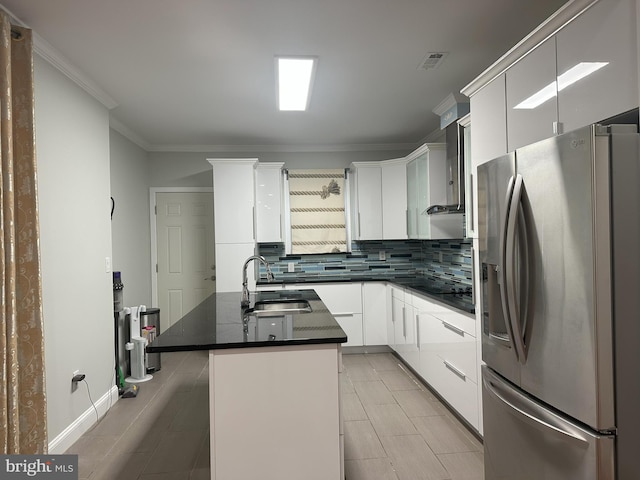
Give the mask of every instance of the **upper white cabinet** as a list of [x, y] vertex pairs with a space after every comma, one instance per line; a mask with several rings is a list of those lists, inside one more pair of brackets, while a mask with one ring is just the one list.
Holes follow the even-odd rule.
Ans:
[[552, 37], [533, 50], [506, 72], [507, 151], [512, 151], [521, 147], [552, 136], [555, 132], [553, 126], [557, 119], [556, 85], [555, 38]]
[[357, 162], [351, 164], [352, 192], [352, 234], [354, 240], [377, 240], [382, 239], [383, 231], [382, 192], [382, 172], [380, 162]]
[[464, 234], [462, 215], [455, 214], [435, 215], [428, 215], [426, 211], [432, 205], [447, 205], [446, 188], [448, 181], [446, 171], [446, 153], [444, 144], [425, 144], [408, 156], [408, 162], [406, 170], [407, 180], [407, 223], [408, 237], [412, 239], [429, 239], [462, 238]]
[[256, 202], [256, 237], [257, 242], [283, 242], [283, 177], [282, 172], [284, 163], [274, 162], [272, 163], [258, 163], [256, 170], [255, 194]]
[[456, 121], [462, 128], [462, 142], [465, 176], [464, 180], [465, 198], [465, 237], [470, 238], [476, 238], [477, 234], [475, 230], [474, 221], [475, 216], [474, 207], [476, 203], [475, 193], [473, 185], [473, 180], [476, 174], [472, 162], [471, 137], [471, 118], [469, 113]]
[[477, 166], [507, 153], [506, 98], [506, 91], [505, 74], [501, 74], [485, 85], [470, 97], [471, 113], [473, 120], [473, 128], [471, 134], [472, 168], [475, 173]]
[[407, 160], [403, 158], [400, 159], [388, 160], [381, 162], [382, 176], [382, 239], [386, 240], [403, 239], [407, 239], [407, 177], [406, 168]]
[[[558, 105], [559, 118], [565, 132], [599, 121], [629, 110], [638, 106], [638, 68], [636, 0], [601, 0], [557, 33]], [[601, 68], [581, 78], [573, 83], [569, 82], [599, 65]]]
[[209, 162], [213, 165], [214, 209], [215, 243], [250, 243], [255, 241], [255, 203], [254, 174], [258, 159], [213, 159]]

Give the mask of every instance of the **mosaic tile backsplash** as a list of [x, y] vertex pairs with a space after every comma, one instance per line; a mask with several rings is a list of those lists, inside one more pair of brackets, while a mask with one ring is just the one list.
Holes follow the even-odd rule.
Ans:
[[[301, 255], [286, 255], [283, 243], [258, 244], [258, 253], [264, 256], [270, 264], [276, 279], [295, 281], [303, 279], [307, 281], [338, 278], [342, 277], [356, 280], [376, 278], [383, 280], [398, 277], [427, 277], [438, 283], [455, 284], [465, 287], [472, 285], [471, 240], [395, 240], [391, 241], [374, 241], [352, 242], [352, 253]], [[289, 264], [293, 265], [294, 272], [289, 272]], [[261, 275], [265, 268], [261, 266]]]

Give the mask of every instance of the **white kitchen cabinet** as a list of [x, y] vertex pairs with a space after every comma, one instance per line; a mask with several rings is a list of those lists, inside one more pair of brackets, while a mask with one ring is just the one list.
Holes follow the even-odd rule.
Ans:
[[368, 346], [381, 345], [388, 345], [386, 306], [386, 291], [387, 287], [384, 282], [367, 282], [362, 284], [363, 329], [363, 343]]
[[553, 123], [558, 121], [558, 109], [556, 95], [556, 53], [555, 38], [551, 37], [529, 53], [506, 72], [507, 151], [512, 151], [521, 147], [552, 136], [556, 133]]
[[283, 227], [284, 223], [283, 212], [283, 170], [284, 163], [280, 162], [270, 162], [268, 163], [258, 163], [255, 171], [256, 179], [255, 183], [256, 213], [256, 238], [257, 242], [283, 242]]
[[415, 296], [414, 301], [418, 325], [419, 364], [417, 371], [433, 388], [475, 428], [479, 427], [479, 411], [478, 394], [476, 323], [474, 316], [455, 311], [435, 301]]
[[[216, 292], [223, 292], [240, 291], [242, 287], [242, 267], [247, 258], [255, 253], [255, 189], [254, 184], [257, 159], [208, 159], [213, 168], [214, 202], [214, 227], [216, 267]], [[248, 273], [249, 285], [251, 289], [255, 288], [253, 265], [249, 265]]]
[[[228, 243], [230, 244], [215, 243], [216, 265], [216, 292], [238, 292], [242, 290], [242, 268], [245, 261], [251, 256], [255, 254], [255, 243]], [[250, 291], [255, 291], [255, 262], [251, 262], [248, 266], [247, 271], [248, 287]]]
[[638, 103], [638, 55], [636, 35], [637, 25], [636, 0], [601, 0], [557, 33], [557, 65], [560, 83], [563, 74], [580, 64], [587, 66], [582, 62], [607, 62], [603, 67], [591, 74], [558, 91], [558, 113], [565, 132], [605, 119], [637, 107]]
[[447, 205], [446, 189], [448, 181], [446, 171], [446, 153], [444, 144], [425, 144], [407, 156], [407, 221], [408, 237], [412, 239], [434, 239], [463, 238], [463, 221], [461, 215], [427, 215], [426, 209], [433, 205]]
[[258, 159], [209, 159], [213, 167], [214, 211], [215, 243], [248, 243], [255, 242], [255, 199], [254, 174]]
[[363, 346], [363, 320], [362, 297], [362, 287], [361, 283], [338, 283], [308, 284], [305, 283], [301, 284], [287, 284], [284, 289], [294, 289], [298, 290], [311, 289], [315, 290], [318, 295], [344, 331], [347, 335], [348, 341], [342, 345], [345, 347], [358, 346]]
[[386, 240], [407, 239], [407, 173], [406, 171], [407, 161], [404, 157], [400, 159], [394, 159], [381, 162], [382, 184], [382, 239]]
[[417, 370], [419, 362], [416, 334], [416, 326], [413, 307], [411, 301], [412, 295], [401, 288], [390, 285], [391, 291], [391, 303], [394, 344], [390, 345], [403, 360], [413, 368]]
[[472, 160], [474, 171], [480, 165], [507, 153], [506, 94], [505, 74], [501, 74], [480, 89], [470, 98], [471, 112], [474, 127], [471, 133], [471, 147], [473, 154]]
[[352, 235], [354, 240], [378, 240], [383, 238], [382, 187], [382, 172], [380, 162], [356, 162], [351, 164], [352, 186]]
[[476, 173], [473, 167], [472, 161], [471, 138], [471, 116], [468, 114], [457, 121], [462, 129], [462, 138], [465, 180], [464, 186], [465, 192], [465, 230], [464, 234], [466, 238], [477, 238], [477, 233], [474, 227], [474, 219], [475, 215], [474, 208], [476, 201], [473, 183]]

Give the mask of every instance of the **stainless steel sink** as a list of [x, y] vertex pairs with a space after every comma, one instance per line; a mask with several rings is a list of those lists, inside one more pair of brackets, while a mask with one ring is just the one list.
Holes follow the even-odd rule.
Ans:
[[276, 316], [285, 314], [300, 313], [308, 313], [312, 311], [310, 304], [307, 300], [295, 299], [285, 299], [281, 300], [271, 300], [257, 301], [252, 309], [247, 313], [265, 316], [269, 315]]

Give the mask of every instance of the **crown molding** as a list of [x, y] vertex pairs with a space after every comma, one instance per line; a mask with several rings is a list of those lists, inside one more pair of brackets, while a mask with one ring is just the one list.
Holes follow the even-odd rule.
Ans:
[[4, 11], [10, 18], [11, 23], [32, 30], [33, 46], [34, 52], [71, 80], [106, 107], [109, 111], [117, 106], [118, 102], [105, 91], [94, 81], [78, 69], [65, 57], [49, 43], [35, 32], [31, 27], [17, 17], [9, 10], [0, 3], [0, 9]]
[[122, 123], [118, 120], [110, 116], [109, 122], [110, 128], [116, 131], [135, 144], [142, 149], [148, 152], [152, 150], [152, 145], [150, 144], [128, 127]]

